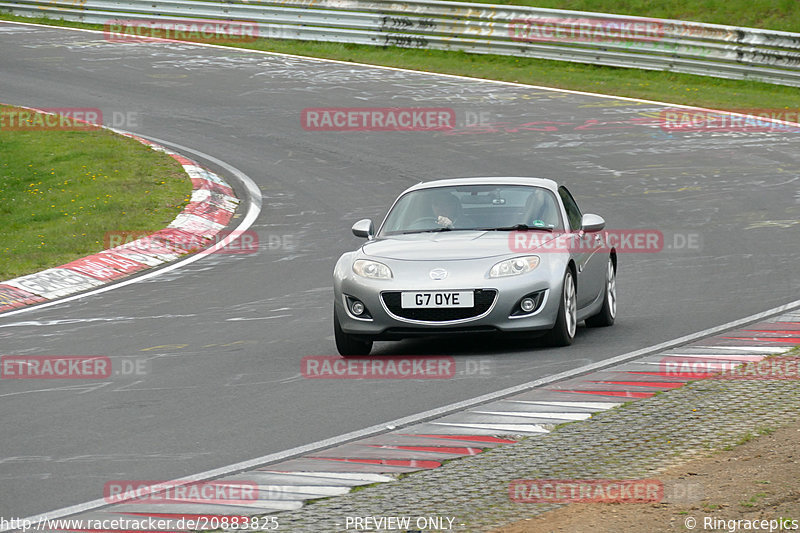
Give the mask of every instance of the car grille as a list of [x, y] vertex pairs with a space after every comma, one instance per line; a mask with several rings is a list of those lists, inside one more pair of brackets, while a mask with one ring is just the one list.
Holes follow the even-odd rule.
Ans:
[[469, 308], [441, 308], [429, 309], [421, 308], [405, 309], [401, 307], [401, 292], [385, 292], [381, 294], [384, 303], [389, 312], [398, 317], [411, 320], [434, 322], [442, 322], [469, 319], [482, 315], [490, 309], [497, 295], [497, 291], [493, 289], [475, 289], [474, 294], [474, 306]]

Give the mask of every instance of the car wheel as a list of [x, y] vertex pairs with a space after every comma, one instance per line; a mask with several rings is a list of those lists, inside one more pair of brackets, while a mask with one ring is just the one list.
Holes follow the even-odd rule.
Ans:
[[336, 310], [334, 310], [334, 333], [336, 346], [340, 355], [345, 356], [353, 356], [368, 355], [372, 348], [372, 341], [364, 341], [357, 338], [344, 332], [341, 328]]
[[548, 344], [554, 346], [567, 346], [572, 344], [575, 335], [577, 323], [577, 298], [574, 279], [571, 271], [567, 269], [562, 287], [562, 293], [558, 312], [558, 316], [554, 327], [546, 334], [545, 339]]
[[615, 266], [610, 256], [609, 258], [606, 271], [605, 291], [603, 304], [601, 310], [598, 314], [586, 319], [585, 322], [588, 327], [605, 327], [613, 325], [615, 320], [617, 300], [616, 289], [616, 277]]

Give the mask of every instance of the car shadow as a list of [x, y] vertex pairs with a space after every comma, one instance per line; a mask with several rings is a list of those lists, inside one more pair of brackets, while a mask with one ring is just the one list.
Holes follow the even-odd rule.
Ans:
[[[569, 348], [555, 348], [546, 344], [541, 336], [510, 337], [499, 335], [475, 334], [460, 334], [451, 336], [423, 337], [393, 341], [385, 341], [375, 342], [370, 356], [411, 355], [419, 356], [432, 355], [484, 356], [489, 355], [511, 354], [515, 355], [569, 349]], [[580, 339], [589, 334], [586, 327], [577, 327], [574, 345], [580, 343]]]

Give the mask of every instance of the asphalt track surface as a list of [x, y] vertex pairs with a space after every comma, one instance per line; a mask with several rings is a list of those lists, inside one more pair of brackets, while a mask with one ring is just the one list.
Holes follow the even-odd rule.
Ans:
[[[168, 480], [306, 444], [540, 378], [711, 327], [795, 300], [799, 289], [800, 138], [797, 133], [668, 133], [650, 122], [665, 106], [520, 86], [175, 43], [109, 43], [101, 34], [5, 23], [0, 24], [0, 101], [29, 107], [99, 107], [107, 119], [127, 112], [136, 119], [118, 127], [180, 144], [223, 160], [247, 174], [262, 190], [264, 206], [254, 226], [262, 242], [258, 255], [214, 255], [162, 276], [80, 300], [0, 318], [0, 353], [9, 355], [106, 355], [114, 359], [146, 357], [150, 366], [145, 376], [116, 376], [104, 381], [1, 380], [0, 390], [0, 517], [23, 517], [99, 498], [107, 480]], [[545, 349], [533, 342], [501, 342], [469, 339], [378, 343], [373, 354], [454, 355], [458, 364], [481, 362], [491, 371], [444, 380], [307, 380], [299, 374], [303, 356], [335, 354], [331, 324], [331, 271], [338, 255], [359, 245], [349, 226], [360, 217], [380, 219], [399, 191], [423, 179], [477, 175], [529, 175], [554, 178], [569, 185], [584, 211], [602, 214], [612, 228], [662, 229], [668, 246], [661, 252], [620, 256], [618, 322], [612, 329], [580, 329], [573, 347]], [[301, 110], [311, 107], [386, 107], [452, 107], [460, 126], [452, 132], [318, 132], [301, 128]], [[465, 122], [482, 117], [497, 126], [460, 135]], [[700, 246], [677, 249], [689, 234]]]

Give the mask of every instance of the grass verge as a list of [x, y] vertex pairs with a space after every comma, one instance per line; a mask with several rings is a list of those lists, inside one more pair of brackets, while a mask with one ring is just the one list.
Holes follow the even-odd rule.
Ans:
[[[75, 131], [11, 131], [7, 128], [0, 131], [0, 221], [0, 281], [59, 265], [104, 249], [104, 235], [110, 231], [156, 231], [168, 225], [188, 202], [192, 189], [190, 180], [178, 162], [165, 154], [156, 152], [137, 141], [102, 129]], [[21, 111], [9, 106], [0, 106], [0, 114]]]
[[769, 29], [792, 32], [800, 32], [800, 12], [797, 8], [797, 0], [612, 0], [456, 0], [462, 2], [525, 6], [543, 8], [609, 13], [656, 18], [661, 18]]

